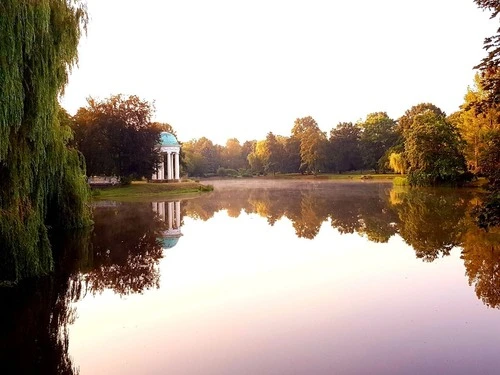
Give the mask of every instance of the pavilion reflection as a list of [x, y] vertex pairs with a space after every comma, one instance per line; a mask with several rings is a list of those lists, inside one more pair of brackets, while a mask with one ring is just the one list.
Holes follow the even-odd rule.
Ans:
[[162, 222], [165, 223], [165, 228], [162, 230], [160, 239], [163, 250], [169, 249], [175, 246], [182, 235], [181, 230], [182, 221], [181, 220], [181, 203], [179, 199], [178, 201], [160, 202], [152, 202], [153, 211]]

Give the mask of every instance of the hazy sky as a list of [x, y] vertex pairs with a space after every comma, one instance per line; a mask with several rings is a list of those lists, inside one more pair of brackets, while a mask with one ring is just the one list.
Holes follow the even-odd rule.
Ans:
[[90, 19], [87, 36], [80, 41], [79, 66], [73, 70], [62, 105], [72, 114], [85, 105], [87, 96], [103, 99], [115, 94], [137, 95], [143, 99], [156, 102], [155, 120], [171, 123], [182, 142], [204, 136], [221, 145], [234, 136], [240, 140], [264, 139], [268, 131], [288, 136], [296, 118], [311, 115], [325, 132], [343, 121], [358, 121], [371, 112], [386, 111], [392, 118], [398, 118], [410, 107], [421, 102], [432, 102], [449, 114], [457, 110], [474, 75], [473, 68], [485, 54], [482, 47], [484, 37], [494, 34], [498, 23], [476, 7], [474, 0], [321, 0], [248, 0], [87, 0]]

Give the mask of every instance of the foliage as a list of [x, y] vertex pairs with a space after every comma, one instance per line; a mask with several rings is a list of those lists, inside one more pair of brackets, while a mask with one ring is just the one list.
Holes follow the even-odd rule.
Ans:
[[394, 153], [394, 152], [390, 154], [389, 159], [389, 164], [390, 168], [394, 170], [394, 172], [402, 174], [406, 173], [406, 162], [404, 158], [402, 153]]
[[269, 132], [266, 137], [265, 144], [265, 154], [264, 158], [265, 162], [265, 171], [269, 173], [269, 172], [274, 174], [279, 171], [283, 170], [283, 162], [285, 149], [283, 144], [277, 138], [272, 132]]
[[479, 157], [479, 158], [484, 174], [488, 176], [488, 182], [487, 189], [490, 191], [482, 206], [477, 208], [475, 212], [479, 226], [483, 228], [487, 228], [500, 225], [500, 129], [489, 133], [486, 139], [485, 147]]
[[365, 121], [360, 124], [362, 131], [360, 137], [360, 150], [364, 163], [364, 167], [367, 169], [371, 169], [380, 170], [384, 163], [379, 163], [380, 159], [382, 159], [388, 150], [395, 145], [398, 139], [398, 135], [396, 131], [396, 122], [392, 119], [384, 112], [376, 112], [368, 115]]
[[297, 118], [292, 129], [292, 136], [296, 138], [300, 141], [300, 153], [301, 163], [300, 170], [317, 174], [325, 166], [326, 162], [327, 139], [325, 133], [320, 130], [318, 125], [314, 119], [310, 116], [302, 118]]
[[0, 261], [12, 270], [8, 277], [15, 281], [24, 277], [44, 274], [52, 269], [50, 244], [48, 237], [48, 226], [78, 227], [90, 224], [90, 212], [87, 205], [88, 191], [84, 177], [83, 161], [76, 151], [66, 147], [71, 135], [67, 125], [58, 118], [60, 111], [57, 99], [67, 81], [69, 68], [76, 62], [78, 41], [87, 21], [85, 5], [78, 1], [55, 0], [51, 1], [30, 1], [8, 0], [1, 3], [0, 32], [0, 91], [2, 95], [0, 103]]
[[404, 177], [395, 177], [393, 181], [393, 185], [396, 186], [408, 186], [408, 179]]
[[129, 181], [134, 178], [149, 178], [154, 172], [159, 160], [158, 145], [160, 141], [160, 133], [166, 125], [150, 123], [151, 116], [154, 110], [153, 105], [135, 96], [125, 97], [121, 95], [114, 95], [102, 102], [89, 97], [87, 107], [80, 108], [75, 116], [75, 145], [84, 154], [87, 164], [87, 175], [111, 175], [118, 176], [125, 181]]
[[[496, 34], [490, 37], [486, 37], [483, 44], [486, 51], [487, 55], [475, 68], [480, 70], [481, 74], [480, 76], [481, 84], [484, 88], [487, 94], [472, 104], [477, 108], [478, 112], [482, 112], [500, 103], [500, 72], [499, 68], [500, 46], [500, 28], [498, 28]], [[474, 0], [480, 9], [492, 11], [491, 18], [496, 18], [500, 11], [500, 2], [497, 0]]]
[[359, 145], [361, 130], [359, 126], [350, 122], [348, 123], [339, 123], [336, 128], [335, 128], [330, 131], [329, 147], [329, 168], [334, 171], [341, 172], [357, 170], [362, 168], [362, 162]]
[[442, 183], [459, 183], [461, 179], [466, 171], [465, 158], [461, 152], [462, 146], [462, 141], [456, 128], [446, 121], [444, 115], [438, 114], [432, 110], [427, 110], [415, 116], [411, 125], [404, 133], [405, 141], [405, 152], [404, 157], [407, 161], [409, 166], [408, 173], [408, 180], [411, 186], [417, 186], [434, 185]]
[[197, 176], [214, 175], [217, 173], [217, 169], [221, 166], [221, 158], [222, 150], [220, 146], [214, 145], [212, 141], [205, 137], [198, 139], [194, 139], [183, 144], [185, 158], [186, 172], [191, 176]]
[[243, 154], [243, 148], [237, 138], [232, 138], [227, 140], [225, 147], [221, 151], [221, 163], [223, 167], [231, 169], [247, 168], [248, 164], [246, 159], [246, 155]]
[[252, 171], [255, 173], [262, 174], [265, 172], [266, 152], [265, 145], [265, 141], [257, 141], [253, 143], [253, 147], [251, 152], [247, 157], [248, 162]]
[[405, 133], [409, 131], [413, 124], [416, 116], [424, 113], [429, 111], [433, 113], [438, 117], [446, 117], [446, 114], [438, 107], [431, 103], [421, 103], [412, 107], [408, 110], [404, 112], [406, 113], [398, 119], [398, 130], [402, 136], [405, 136]]
[[500, 111], [497, 105], [485, 108], [480, 112], [474, 104], [486, 96], [486, 93], [481, 83], [480, 76], [476, 73], [475, 80], [475, 86], [468, 88], [460, 111], [456, 112], [449, 116], [449, 121], [457, 127], [462, 137], [466, 143], [464, 151], [469, 169], [473, 172], [479, 174], [484, 174], [479, 158], [481, 153], [486, 149], [489, 133], [500, 129]]
[[228, 176], [235, 177], [239, 175], [239, 173], [237, 170], [228, 168], [219, 167], [217, 170], [217, 175], [223, 177]]

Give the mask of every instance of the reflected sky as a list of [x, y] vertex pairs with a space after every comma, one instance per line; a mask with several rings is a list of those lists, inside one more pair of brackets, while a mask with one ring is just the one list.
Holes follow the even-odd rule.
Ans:
[[[181, 236], [173, 247], [163, 250], [162, 257], [152, 257], [159, 277], [157, 286], [149, 285], [138, 293], [118, 293], [116, 288], [104, 288], [88, 293], [72, 305], [79, 316], [69, 327], [69, 355], [82, 374], [418, 374], [426, 373], [455, 374], [497, 374], [500, 361], [496, 352], [500, 341], [500, 312], [495, 308], [497, 256], [485, 256], [499, 252], [498, 233], [476, 232], [467, 215], [468, 206], [475, 204], [469, 193], [456, 195], [449, 192], [417, 193], [393, 190], [386, 184], [305, 185], [300, 189], [264, 184], [252, 191], [238, 185], [221, 186], [212, 194], [181, 202]], [[157, 237], [166, 230], [160, 221], [154, 221], [159, 229], [146, 232]], [[449, 217], [449, 223], [441, 223], [444, 216]]]

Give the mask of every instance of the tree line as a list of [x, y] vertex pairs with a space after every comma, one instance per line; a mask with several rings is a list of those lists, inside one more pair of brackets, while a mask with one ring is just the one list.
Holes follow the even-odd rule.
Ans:
[[[418, 104], [409, 109], [396, 121], [383, 112], [367, 114], [365, 121], [339, 123], [326, 135], [311, 116], [295, 119], [289, 136], [282, 136], [269, 132], [265, 139], [245, 141], [242, 145], [237, 138], [228, 139], [224, 146], [214, 144], [207, 136], [182, 143], [183, 157], [183, 172], [191, 176], [272, 174], [281, 173], [341, 173], [360, 170], [369, 170], [379, 173], [393, 171], [407, 174], [412, 185], [435, 185], [441, 183], [456, 183], [471, 177], [472, 173], [479, 175], [490, 175], [495, 166], [495, 135], [499, 130], [499, 112], [496, 107], [480, 114], [474, 104], [477, 99], [486, 95], [477, 74], [475, 86], [469, 87], [463, 104], [460, 110], [448, 116], [436, 105], [429, 103]], [[73, 145], [85, 156], [88, 175], [114, 175], [130, 178], [147, 178], [153, 173], [158, 161], [157, 146], [161, 131], [175, 132], [172, 126], [150, 121], [154, 111], [153, 105], [135, 96], [116, 95], [101, 101], [90, 98], [87, 106], [79, 109], [74, 117], [67, 117], [74, 131]]]

